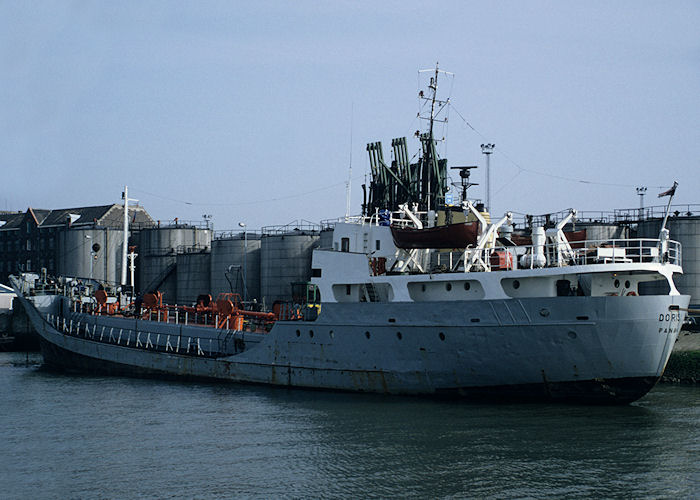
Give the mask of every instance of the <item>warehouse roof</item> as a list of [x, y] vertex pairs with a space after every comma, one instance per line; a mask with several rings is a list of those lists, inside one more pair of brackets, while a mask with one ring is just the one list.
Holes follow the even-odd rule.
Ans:
[[[33, 220], [37, 227], [53, 227], [66, 226], [71, 227], [89, 225], [117, 228], [121, 227], [123, 223], [123, 206], [118, 204], [49, 210], [28, 208], [26, 212], [0, 212], [0, 230], [6, 230], [19, 228], [24, 220]], [[130, 222], [143, 226], [154, 226], [155, 222], [142, 206], [129, 206]]]

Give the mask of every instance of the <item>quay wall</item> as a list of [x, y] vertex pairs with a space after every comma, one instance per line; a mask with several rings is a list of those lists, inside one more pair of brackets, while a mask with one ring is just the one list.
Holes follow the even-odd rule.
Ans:
[[23, 306], [20, 304], [19, 299], [14, 298], [12, 309], [4, 310], [0, 315], [0, 351], [12, 351], [19, 352], [39, 350], [38, 334], [34, 328]]
[[682, 330], [680, 333], [662, 378], [663, 382], [690, 384], [696, 384], [700, 383], [700, 331], [692, 331]]

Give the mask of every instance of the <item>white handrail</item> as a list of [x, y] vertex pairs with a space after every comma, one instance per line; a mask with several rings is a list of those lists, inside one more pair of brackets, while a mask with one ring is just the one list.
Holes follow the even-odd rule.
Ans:
[[[572, 252], [569, 256], [558, 251], [558, 244], [554, 242], [548, 242], [544, 249], [548, 259], [545, 267], [553, 267], [577, 265], [635, 263], [645, 263], [660, 262], [659, 245], [659, 239], [635, 238], [627, 239], [606, 239], [577, 241], [571, 242]], [[481, 260], [488, 263], [492, 255], [498, 255], [497, 252], [510, 254], [513, 259], [507, 259], [508, 265], [505, 269], [518, 269], [517, 260], [523, 255], [533, 254], [535, 248], [534, 244], [524, 246], [496, 247], [477, 249], [470, 249], [470, 253], [478, 253]], [[463, 250], [449, 252], [437, 252], [437, 266], [444, 265], [453, 272], [464, 271]], [[681, 245], [678, 241], [667, 240], [667, 263], [680, 266], [682, 262], [681, 256]]]

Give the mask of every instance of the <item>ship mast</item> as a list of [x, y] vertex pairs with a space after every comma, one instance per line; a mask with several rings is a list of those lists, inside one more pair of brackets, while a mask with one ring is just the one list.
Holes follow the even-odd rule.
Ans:
[[[431, 78], [429, 87], [432, 91], [431, 106], [429, 126], [429, 136], [430, 146], [427, 151], [428, 155], [426, 159], [428, 165], [432, 166], [432, 152], [434, 144], [434, 135], [435, 105], [437, 91], [438, 71], [438, 64], [436, 61], [435, 76]], [[432, 186], [432, 168], [429, 168], [428, 173], [428, 185]], [[431, 201], [431, 193], [428, 189], [427, 198], [428, 211], [430, 209]]]
[[430, 73], [429, 82], [426, 90], [419, 90], [419, 110], [417, 118], [428, 122], [427, 127], [419, 129], [415, 134], [421, 142], [421, 155], [416, 163], [411, 163], [411, 158], [408, 153], [406, 137], [392, 138], [393, 161], [384, 162], [382, 143], [378, 141], [367, 144], [371, 174], [371, 180], [363, 209], [363, 215], [371, 215], [380, 210], [396, 211], [402, 204], [417, 205], [419, 211], [434, 211], [445, 201], [445, 194], [447, 190], [447, 160], [438, 158], [436, 151], [435, 123], [447, 124], [447, 116], [441, 114], [449, 103], [449, 99], [441, 100], [437, 95], [439, 75], [454, 75], [439, 69], [436, 63], [435, 68], [419, 70], [419, 74]]
[[350, 156], [348, 176], [346, 183], [346, 206], [345, 219], [346, 223], [349, 220], [350, 208], [351, 191], [352, 171], [352, 161], [353, 131], [353, 124], [354, 102], [351, 108], [351, 113], [350, 136]]
[[434, 69], [419, 70], [419, 73], [433, 73], [428, 84], [429, 96], [425, 95], [423, 91], [419, 91], [419, 98], [425, 101], [429, 101], [430, 107], [430, 113], [426, 116], [419, 112], [418, 118], [429, 121], [427, 134], [417, 134], [423, 144], [423, 158], [426, 199], [426, 210], [437, 208], [438, 197], [443, 196], [446, 189], [445, 169], [443, 165], [439, 165], [436, 150], [436, 142], [434, 132], [434, 126], [436, 122], [447, 123], [447, 116], [441, 119], [437, 117], [449, 103], [449, 97], [445, 100], [438, 99], [437, 93], [438, 89], [438, 78], [440, 73], [453, 76], [453, 74], [440, 69], [437, 61]]
[[431, 141], [434, 141], [434, 130], [433, 132], [435, 117], [435, 105], [437, 92], [438, 74], [439, 74], [438, 63], [436, 62], [435, 72], [435, 76], [431, 78], [430, 84], [428, 88], [432, 90], [431, 107], [429, 127], [429, 137]]

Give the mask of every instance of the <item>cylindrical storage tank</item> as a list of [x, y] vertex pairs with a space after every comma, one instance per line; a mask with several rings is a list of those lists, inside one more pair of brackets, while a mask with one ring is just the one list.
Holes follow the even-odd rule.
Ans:
[[[687, 217], [669, 217], [666, 226], [670, 233], [670, 239], [677, 241], [681, 244], [681, 255], [683, 271], [683, 275], [674, 275], [674, 281], [680, 293], [691, 295], [691, 308], [700, 308], [700, 217], [694, 216]], [[637, 229], [637, 237], [658, 239], [663, 219], [651, 219], [639, 222]], [[645, 284], [642, 290], [646, 293], [663, 293], [667, 291], [667, 286], [660, 283], [656, 285]]]
[[139, 232], [138, 242], [139, 292], [144, 293], [156, 290], [163, 292], [164, 302], [175, 303], [177, 299], [177, 289], [176, 256], [180, 253], [209, 250], [211, 243], [211, 230], [188, 226], [171, 226], [144, 229]]
[[170, 226], [168, 227], [159, 227], [144, 229], [139, 232], [139, 251], [152, 254], [183, 253], [194, 251], [198, 251], [210, 248], [211, 244], [211, 230], [188, 226]]
[[177, 297], [176, 255], [174, 252], [172, 255], [142, 255], [139, 253], [138, 261], [139, 271], [139, 287], [138, 291], [143, 294], [155, 291], [159, 291], [163, 293], [163, 300], [167, 303], [174, 303]]
[[585, 239], [591, 241], [602, 240], [625, 239], [629, 238], [629, 226], [614, 224], [608, 224], [592, 222], [585, 222], [581, 223], [576, 223], [575, 226], [570, 224], [565, 227], [565, 231], [571, 230], [575, 227], [575, 231], [586, 230], [586, 235]]
[[123, 232], [115, 229], [105, 228], [67, 229], [58, 232], [58, 244], [57, 271], [59, 275], [82, 278], [89, 278], [115, 285], [121, 278], [121, 256], [123, 237]]
[[[241, 232], [239, 235], [213, 240], [211, 254], [211, 292], [214, 299], [221, 293], [239, 293], [243, 299], [246, 295], [248, 300], [261, 301], [260, 288], [260, 272], [261, 238], [260, 234], [248, 233], [244, 236]], [[246, 287], [244, 291], [244, 279]]]
[[263, 235], [261, 250], [261, 295], [267, 307], [271, 306], [276, 300], [289, 301], [292, 297], [292, 283], [307, 282], [311, 276], [311, 261], [313, 248], [318, 246], [320, 237], [318, 231], [293, 231], [288, 233]]
[[178, 254], [176, 258], [177, 294], [176, 303], [182, 305], [190, 305], [196, 303], [197, 297], [203, 294], [210, 294], [211, 287], [210, 282], [210, 268], [211, 256], [209, 252], [191, 253]]
[[325, 228], [320, 233], [320, 237], [319, 244], [318, 248], [325, 249], [333, 249], [333, 228]]

